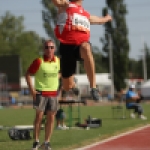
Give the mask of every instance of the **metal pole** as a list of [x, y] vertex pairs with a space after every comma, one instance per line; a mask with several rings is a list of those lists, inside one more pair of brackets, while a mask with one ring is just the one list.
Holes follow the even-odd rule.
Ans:
[[109, 65], [111, 80], [111, 95], [113, 99], [114, 97], [114, 78], [113, 65], [113, 55], [112, 44], [111, 37], [109, 34]]
[[[144, 82], [148, 81], [147, 80], [147, 68], [146, 57], [146, 53], [145, 48], [144, 46], [142, 51], [143, 53], [142, 57], [143, 55], [143, 72]], [[144, 41], [142, 37], [142, 44], [144, 44]]]
[[148, 81], [147, 80], [147, 71], [146, 58], [146, 53], [144, 49], [143, 54], [143, 68], [144, 78], [144, 82]]
[[78, 61], [76, 61], [76, 74], [80, 74], [80, 62]]

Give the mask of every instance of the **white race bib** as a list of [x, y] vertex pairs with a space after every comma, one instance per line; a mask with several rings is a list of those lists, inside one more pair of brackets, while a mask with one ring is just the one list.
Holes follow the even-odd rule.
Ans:
[[74, 13], [73, 15], [72, 22], [72, 26], [73, 28], [71, 29], [76, 30], [88, 32], [90, 31], [90, 23], [88, 19], [86, 17], [79, 14]]

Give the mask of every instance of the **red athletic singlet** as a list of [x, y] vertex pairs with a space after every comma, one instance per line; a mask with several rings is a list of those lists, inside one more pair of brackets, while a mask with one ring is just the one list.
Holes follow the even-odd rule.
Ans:
[[86, 11], [80, 6], [73, 3], [70, 3], [68, 8], [67, 8], [65, 12], [58, 14], [57, 23], [55, 30], [55, 34], [58, 39], [61, 43], [67, 44], [80, 45], [81, 43], [89, 41], [90, 35], [90, 24], [89, 20], [90, 14]]

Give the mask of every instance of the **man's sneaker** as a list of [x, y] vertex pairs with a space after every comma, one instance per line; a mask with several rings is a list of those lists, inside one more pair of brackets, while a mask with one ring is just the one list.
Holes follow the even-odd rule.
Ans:
[[39, 142], [35, 142], [34, 141], [32, 150], [38, 150], [39, 146], [40, 146]]
[[147, 117], [143, 115], [140, 115], [139, 118], [143, 120], [147, 120]]
[[92, 88], [90, 92], [91, 92], [92, 99], [96, 101], [99, 101], [100, 99], [100, 97], [99, 90], [95, 88]]
[[134, 113], [131, 113], [130, 116], [131, 118], [135, 119], [135, 117], [136, 117]]
[[47, 143], [44, 142], [40, 147], [41, 150], [52, 150], [50, 146], [50, 143], [49, 142]]

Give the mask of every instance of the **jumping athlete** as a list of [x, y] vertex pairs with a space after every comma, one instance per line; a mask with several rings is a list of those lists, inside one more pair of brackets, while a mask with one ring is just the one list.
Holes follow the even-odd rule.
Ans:
[[103, 17], [94, 16], [87, 12], [82, 6], [82, 1], [84, 0], [70, 0], [70, 2], [66, 0], [52, 0], [54, 4], [58, 9], [57, 24], [55, 30], [55, 34], [59, 41], [60, 41], [60, 45], [59, 50], [61, 58], [60, 57], [61, 65], [61, 70], [63, 81], [63, 86], [64, 90], [68, 91], [70, 89], [75, 87], [74, 79], [74, 75], [76, 70], [76, 61], [78, 61], [83, 60], [84, 64], [84, 67], [87, 74], [88, 79], [90, 83], [91, 93], [92, 98], [97, 101], [100, 99], [98, 89], [96, 89], [95, 67], [95, 65], [91, 49], [91, 45], [89, 41], [90, 39], [90, 24], [103, 24], [107, 22], [112, 20], [111, 16], [107, 15]]

